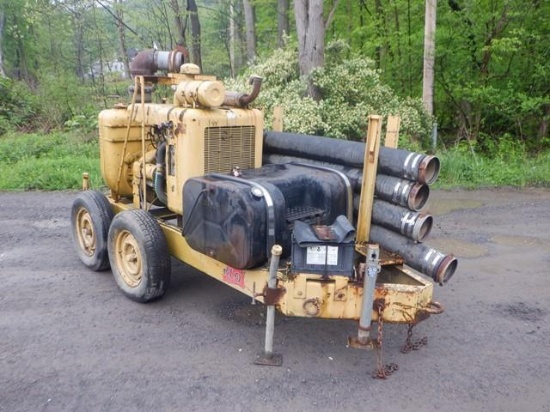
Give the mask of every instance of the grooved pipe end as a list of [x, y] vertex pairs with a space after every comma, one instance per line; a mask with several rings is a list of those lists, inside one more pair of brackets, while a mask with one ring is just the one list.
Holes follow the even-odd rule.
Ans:
[[425, 184], [415, 183], [410, 190], [407, 202], [407, 206], [414, 211], [418, 211], [422, 209], [426, 204], [428, 200], [430, 191], [429, 187]]
[[433, 224], [433, 217], [428, 214], [420, 214], [415, 224], [412, 235], [413, 240], [421, 242], [428, 236], [431, 231]]
[[434, 280], [439, 283], [440, 286], [442, 286], [449, 281], [449, 280], [454, 274], [458, 266], [458, 262], [456, 258], [452, 255], [447, 255], [441, 262], [435, 274]]
[[418, 171], [418, 181], [425, 184], [429, 185], [435, 182], [439, 176], [440, 168], [440, 163], [439, 159], [435, 156], [425, 156], [422, 160], [419, 166]]

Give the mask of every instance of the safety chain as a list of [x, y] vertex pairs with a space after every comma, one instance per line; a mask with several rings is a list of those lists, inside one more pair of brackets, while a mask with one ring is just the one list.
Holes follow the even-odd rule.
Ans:
[[416, 324], [412, 323], [408, 325], [407, 337], [405, 343], [401, 349], [401, 352], [405, 354], [413, 350], [418, 350], [422, 347], [427, 345], [428, 341], [428, 337], [424, 336], [423, 338], [414, 340], [412, 339], [413, 333], [413, 329]]
[[376, 348], [377, 352], [377, 366], [375, 371], [373, 372], [372, 377], [376, 379], [385, 379], [391, 375], [391, 374], [399, 369], [398, 365], [394, 363], [384, 364], [383, 361], [382, 345], [383, 343], [383, 324], [382, 313], [384, 309], [384, 303], [375, 303], [378, 315], [377, 324], [378, 327], [377, 330]]

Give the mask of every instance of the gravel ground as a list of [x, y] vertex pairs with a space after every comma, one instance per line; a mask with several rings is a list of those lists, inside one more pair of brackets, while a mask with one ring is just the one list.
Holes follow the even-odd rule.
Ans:
[[550, 191], [541, 189], [500, 189], [473, 191], [434, 191], [431, 202], [437, 223], [427, 243], [459, 256], [459, 269], [447, 286], [435, 288], [435, 298], [446, 305], [445, 313], [431, 318], [414, 329], [417, 336], [429, 336], [428, 346], [405, 355], [399, 351], [407, 333], [405, 326], [389, 325], [385, 326], [384, 361], [397, 363], [400, 369], [385, 381], [372, 379], [376, 353], [346, 348], [346, 337], [356, 331], [355, 322], [277, 317], [274, 349], [284, 355], [284, 364], [279, 369], [252, 365], [253, 356], [263, 348], [263, 306], [249, 306], [250, 299], [182, 264], [173, 261], [172, 287], [162, 300], [144, 305], [127, 300], [117, 289], [110, 272], [96, 273], [87, 270], [78, 260], [70, 237], [69, 212], [75, 192], [49, 192], [0, 193], [0, 411], [230, 411], [326, 411], [550, 411], [550, 242]]

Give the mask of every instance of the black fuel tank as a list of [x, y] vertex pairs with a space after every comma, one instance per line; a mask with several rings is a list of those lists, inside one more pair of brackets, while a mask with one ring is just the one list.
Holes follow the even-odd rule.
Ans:
[[294, 222], [298, 220], [311, 224], [329, 224], [348, 210], [348, 180], [339, 173], [328, 169], [321, 170], [307, 165], [285, 164], [283, 165], [269, 165], [256, 169], [241, 170], [239, 176], [212, 174], [190, 179], [185, 184], [183, 190], [183, 234], [191, 247], [236, 269], [247, 269], [259, 266], [267, 262], [272, 244], [280, 244], [283, 248], [283, 257], [291, 253], [291, 236]]

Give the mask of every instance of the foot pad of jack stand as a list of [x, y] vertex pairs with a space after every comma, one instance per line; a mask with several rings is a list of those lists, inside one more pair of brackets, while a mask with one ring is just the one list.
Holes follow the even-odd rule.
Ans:
[[257, 365], [272, 366], [281, 366], [283, 362], [283, 358], [282, 354], [278, 354], [274, 353], [268, 354], [264, 352], [258, 353], [253, 363]]
[[349, 336], [348, 339], [348, 346], [357, 349], [362, 349], [371, 350], [376, 348], [379, 346], [377, 341], [372, 339], [369, 339], [365, 342], [364, 343], [359, 340], [357, 336]]

